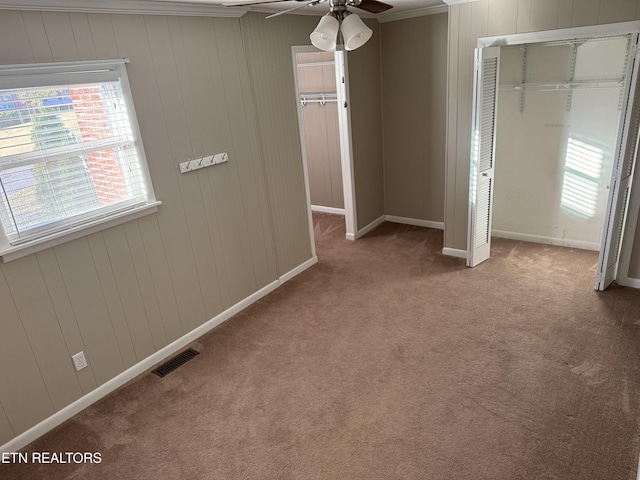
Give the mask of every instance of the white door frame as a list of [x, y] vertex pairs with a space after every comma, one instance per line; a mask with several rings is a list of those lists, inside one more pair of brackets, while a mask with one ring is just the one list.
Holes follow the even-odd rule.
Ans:
[[[618, 134], [613, 159], [613, 170], [611, 178], [598, 264], [595, 289], [603, 291], [617, 278], [619, 267], [624, 266], [620, 262], [620, 256], [624, 234], [624, 227], [628, 214], [629, 199], [636, 159], [637, 131], [633, 130], [635, 123], [634, 118], [638, 117], [638, 95], [637, 88], [639, 59], [635, 51], [628, 60], [630, 74], [625, 80], [625, 88]], [[638, 34], [633, 37], [633, 49], [637, 48]], [[627, 148], [632, 154], [628, 155]]]
[[619, 268], [616, 278], [616, 282], [620, 285], [635, 288], [640, 288], [640, 279], [629, 276], [629, 272], [637, 228], [638, 220], [638, 214], [633, 214], [634, 211], [640, 213], [640, 169], [637, 164], [633, 176], [632, 184], [627, 212], [631, 212], [631, 215], [627, 215], [624, 228], [622, 244], [619, 257]]
[[[640, 21], [628, 22], [553, 30], [536, 32], [479, 38], [477, 42], [478, 48], [515, 45], [529, 43], [535, 43], [549, 41], [568, 40], [581, 37], [588, 38], [604, 36], [613, 36], [640, 33]], [[624, 260], [629, 261], [635, 232], [630, 232], [630, 227], [625, 229], [625, 238], [622, 240], [620, 266]], [[632, 210], [632, 206], [640, 206], [640, 186], [632, 188], [630, 204], [626, 214], [638, 214], [637, 210]], [[603, 251], [604, 246], [604, 239], [599, 250]], [[615, 174], [615, 169], [612, 173], [612, 181]], [[631, 238], [626, 236], [628, 232]], [[633, 224], [637, 223], [634, 218]]]
[[[336, 51], [334, 56], [336, 77], [336, 85], [338, 109], [339, 134], [342, 174], [346, 233], [345, 237], [349, 240], [355, 240], [357, 220], [356, 216], [355, 199], [354, 170], [352, 158], [351, 127], [349, 109], [345, 107], [349, 104], [348, 93], [348, 81], [347, 62], [345, 52], [341, 51]], [[296, 102], [297, 108], [299, 132], [301, 148], [309, 224], [313, 255], [316, 256], [311, 206], [308, 163], [306, 156], [302, 106], [299, 100], [300, 96], [297, 62], [297, 53], [322, 52], [313, 46], [305, 45], [303, 46], [292, 46], [292, 61], [294, 73]]]

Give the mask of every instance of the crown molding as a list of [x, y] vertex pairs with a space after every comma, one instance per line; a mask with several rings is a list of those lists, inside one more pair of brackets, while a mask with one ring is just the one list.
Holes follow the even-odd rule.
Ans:
[[478, 1], [479, 0], [441, 0], [448, 5], [454, 5], [466, 3], [470, 3]]
[[436, 14], [447, 13], [449, 7], [445, 4], [440, 6], [433, 6], [414, 9], [406, 11], [383, 13], [377, 17], [379, 23], [383, 23], [407, 19], [417, 17]]
[[217, 5], [193, 2], [136, 0], [58, 0], [54, 1], [50, 0], [0, 0], [0, 10], [29, 10], [98, 13], [152, 14], [165, 15], [200, 16], [225, 17], [241, 17], [250, 9], [241, 7], [230, 8]]

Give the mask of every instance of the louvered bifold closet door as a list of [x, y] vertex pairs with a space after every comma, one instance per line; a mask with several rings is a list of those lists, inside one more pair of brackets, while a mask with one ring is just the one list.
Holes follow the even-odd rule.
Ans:
[[[627, 92], [622, 115], [615, 155], [615, 161], [603, 232], [603, 238], [596, 280], [596, 290], [605, 290], [616, 278], [624, 226], [631, 188], [631, 183], [640, 131], [640, 90], [638, 58], [631, 54], [627, 72], [627, 80], [626, 84]], [[635, 52], [638, 37], [636, 34], [630, 43], [630, 50]]]
[[467, 265], [472, 268], [490, 257], [492, 204], [493, 200], [496, 124], [497, 101], [500, 47], [495, 47], [476, 49], [476, 65], [474, 77], [474, 108], [471, 145], [470, 180], [469, 227]]

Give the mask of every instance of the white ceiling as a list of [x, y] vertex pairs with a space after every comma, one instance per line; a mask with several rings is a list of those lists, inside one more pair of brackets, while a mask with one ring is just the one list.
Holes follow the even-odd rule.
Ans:
[[[54, 11], [79, 11], [102, 12], [139, 13], [158, 13], [196, 15], [239, 16], [248, 11], [271, 12], [276, 12], [288, 9], [306, 3], [302, 1], [285, 1], [254, 6], [230, 7], [225, 7], [221, 5], [225, 0], [0, 0], [0, 9], [32, 9]], [[381, 0], [393, 6], [393, 8], [381, 14], [375, 15], [356, 8], [351, 9], [363, 17], [375, 17], [381, 22], [395, 20], [428, 14], [447, 12], [447, 7], [443, 0]], [[328, 2], [312, 7], [301, 8], [291, 13], [299, 14], [324, 15], [329, 9]]]

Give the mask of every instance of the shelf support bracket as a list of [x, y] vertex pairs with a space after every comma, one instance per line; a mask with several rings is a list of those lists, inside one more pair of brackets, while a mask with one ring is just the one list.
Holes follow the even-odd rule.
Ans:
[[[523, 54], [522, 67], [522, 79], [521, 83], [523, 86], [526, 82], [527, 64], [527, 44], [522, 47]], [[525, 107], [525, 91], [523, 87], [520, 96], [520, 114], [524, 113]]]
[[[572, 53], [570, 69], [570, 77], [569, 82], [570, 86], [574, 81], [575, 77], [576, 62], [577, 56], [577, 51], [578, 45], [574, 43], [572, 46]], [[572, 106], [573, 89], [570, 88], [568, 91], [567, 98], [566, 111], [570, 113]]]

